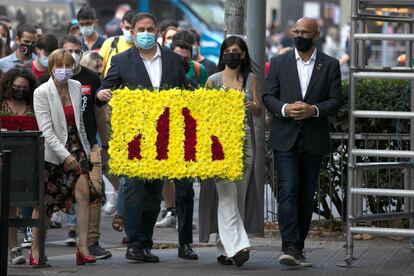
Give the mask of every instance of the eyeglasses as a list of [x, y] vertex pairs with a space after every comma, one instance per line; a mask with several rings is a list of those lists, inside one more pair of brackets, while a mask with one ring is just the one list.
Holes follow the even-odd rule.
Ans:
[[292, 30], [292, 34], [293, 32], [296, 36], [311, 37], [317, 32], [305, 30], [300, 31], [302, 30], [293, 29], [295, 30]]

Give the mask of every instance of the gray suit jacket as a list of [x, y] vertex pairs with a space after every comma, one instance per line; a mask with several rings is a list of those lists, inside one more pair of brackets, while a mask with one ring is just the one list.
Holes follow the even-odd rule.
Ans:
[[[262, 98], [264, 104], [273, 115], [269, 143], [269, 147], [274, 150], [285, 152], [291, 149], [295, 142], [300, 131], [302, 131], [304, 147], [308, 154], [323, 154], [330, 151], [330, 146], [329, 125], [328, 116], [335, 115], [340, 106], [342, 97], [341, 74], [338, 60], [331, 57], [318, 50], [312, 74], [305, 97], [303, 98], [298, 74], [294, 49], [282, 55], [272, 58], [269, 69], [266, 81], [266, 88]], [[319, 117], [313, 117], [300, 121], [296, 121], [291, 118], [283, 117], [281, 113], [281, 109], [285, 103], [292, 103], [296, 101], [302, 101], [315, 106], [319, 109]]]

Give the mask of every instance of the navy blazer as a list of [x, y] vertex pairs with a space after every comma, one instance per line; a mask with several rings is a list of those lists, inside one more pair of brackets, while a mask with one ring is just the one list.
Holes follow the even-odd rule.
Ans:
[[[137, 48], [133, 46], [129, 49], [119, 54], [112, 57], [111, 62], [111, 66], [98, 91], [102, 89], [114, 89], [126, 87], [133, 89], [136, 88], [152, 88], [152, 84], [150, 78]], [[160, 87], [162, 88], [185, 87], [186, 83], [186, 78], [182, 58], [168, 49], [159, 45], [161, 53], [162, 67]], [[97, 99], [96, 98], [98, 107], [106, 104]]]
[[[273, 114], [269, 142], [269, 146], [271, 149], [283, 152], [289, 151], [295, 143], [300, 131], [302, 131], [304, 148], [308, 154], [323, 154], [330, 151], [330, 140], [328, 116], [335, 115], [341, 104], [342, 94], [341, 77], [339, 61], [318, 50], [310, 81], [304, 99], [302, 95], [301, 89], [295, 56], [295, 51], [293, 50], [271, 59], [268, 74], [266, 80], [266, 88], [262, 96], [263, 102], [269, 111]], [[301, 121], [296, 121], [291, 118], [282, 116], [281, 109], [285, 103], [293, 103], [296, 101], [302, 101], [315, 106], [319, 109], [319, 117], [311, 117]]]

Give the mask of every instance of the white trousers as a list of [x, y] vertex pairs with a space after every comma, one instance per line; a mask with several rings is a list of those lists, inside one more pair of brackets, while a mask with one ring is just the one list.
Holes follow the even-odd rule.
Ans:
[[233, 257], [238, 252], [243, 249], [250, 247], [250, 245], [246, 231], [244, 227], [243, 221], [239, 213], [237, 195], [236, 183], [229, 181], [221, 181], [216, 183], [216, 185], [218, 196], [218, 227], [219, 237], [216, 238], [216, 247], [218, 256], [223, 255], [229, 257]]

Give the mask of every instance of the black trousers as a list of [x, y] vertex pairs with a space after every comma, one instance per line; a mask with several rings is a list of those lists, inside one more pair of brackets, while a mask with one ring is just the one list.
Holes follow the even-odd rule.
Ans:
[[151, 180], [151, 181], [132, 178], [125, 178], [125, 196], [124, 217], [125, 229], [128, 239], [128, 247], [137, 246], [140, 248], [152, 248], [153, 244], [153, 231], [160, 209], [162, 185], [162, 180]]
[[176, 211], [178, 222], [179, 244], [189, 244], [193, 243], [192, 227], [194, 206], [194, 200], [193, 179], [182, 179], [178, 180], [175, 180], [175, 189]]

